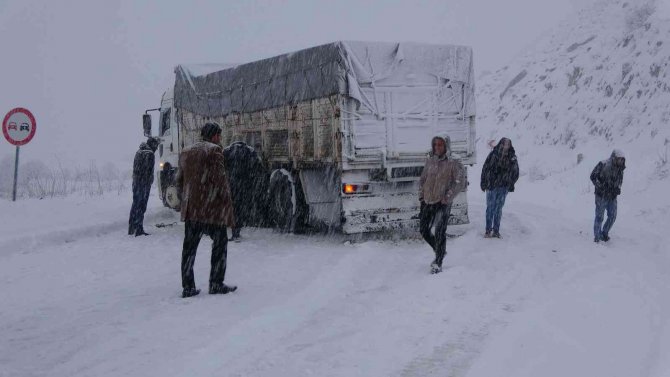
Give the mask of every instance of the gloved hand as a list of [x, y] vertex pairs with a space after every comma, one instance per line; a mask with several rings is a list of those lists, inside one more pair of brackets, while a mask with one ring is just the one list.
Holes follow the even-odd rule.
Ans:
[[621, 189], [617, 187], [614, 190], [615, 195], [617, 195], [617, 196], [621, 194]]

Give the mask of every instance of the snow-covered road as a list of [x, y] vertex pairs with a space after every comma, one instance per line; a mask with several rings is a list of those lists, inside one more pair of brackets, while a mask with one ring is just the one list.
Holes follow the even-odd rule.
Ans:
[[[59, 211], [46, 211], [40, 201], [23, 204], [20, 217], [17, 205], [2, 203], [2, 220], [14, 219], [12, 227], [0, 235], [0, 376], [475, 376], [665, 376], [670, 365], [670, 264], [666, 256], [668, 235], [624, 209], [609, 245], [594, 245], [591, 238], [589, 215], [576, 221], [567, 212], [522, 201], [523, 195], [510, 197], [503, 222], [504, 240], [484, 240], [480, 234], [483, 212], [481, 193], [472, 194], [471, 224], [463, 236], [449, 240], [445, 271], [439, 275], [428, 275], [431, 251], [420, 241], [344, 243], [338, 237], [281, 235], [268, 230], [245, 230], [243, 243], [230, 245], [227, 281], [240, 286], [236, 293], [224, 296], [201, 295], [191, 299], [181, 299], [179, 267], [183, 225], [153, 230], [151, 237], [132, 238], [125, 235], [126, 198], [114, 199], [104, 206], [91, 199], [80, 203], [77, 212], [88, 221], [56, 220]], [[209, 266], [209, 241], [202, 242], [196, 262], [196, 283], [206, 289]], [[176, 215], [164, 209], [152, 198], [151, 223], [176, 221]], [[52, 201], [50, 209], [72, 205], [68, 199]], [[39, 223], [36, 235], [20, 232], [32, 223]], [[576, 211], [591, 214], [590, 206]]]

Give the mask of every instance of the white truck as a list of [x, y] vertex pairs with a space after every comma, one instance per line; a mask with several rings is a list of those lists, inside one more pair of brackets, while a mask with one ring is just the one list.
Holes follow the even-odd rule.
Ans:
[[[324, 227], [350, 234], [417, 227], [418, 221], [418, 190], [419, 178], [434, 136], [448, 136], [451, 140], [451, 156], [469, 167], [475, 163], [475, 101], [472, 48], [461, 46], [411, 43], [347, 42], [332, 43], [237, 66], [199, 65], [175, 67], [175, 86], [163, 94], [159, 110], [160, 166], [158, 181], [160, 195], [166, 205], [177, 209], [179, 204], [174, 183], [179, 153], [199, 139], [201, 127], [207, 122], [217, 122], [223, 129], [223, 146], [241, 140], [256, 150], [267, 170], [266, 182], [258, 196], [259, 207], [268, 210], [262, 216], [274, 218], [269, 224], [292, 230], [302, 227]], [[469, 222], [466, 191], [455, 197], [450, 224], [463, 224]], [[151, 135], [151, 118], [146, 111], [144, 119], [145, 135]]]

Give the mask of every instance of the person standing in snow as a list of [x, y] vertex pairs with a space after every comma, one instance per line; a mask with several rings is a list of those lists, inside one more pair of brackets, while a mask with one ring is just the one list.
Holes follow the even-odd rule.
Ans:
[[137, 236], [148, 235], [143, 228], [144, 215], [146, 211], [150, 190], [154, 180], [154, 174], [155, 152], [159, 144], [159, 139], [151, 137], [145, 142], [141, 143], [139, 149], [135, 154], [133, 166], [133, 180], [132, 184], [133, 198], [129, 219], [129, 227], [128, 234]]
[[[609, 233], [616, 219], [617, 211], [617, 198], [621, 193], [621, 189], [623, 181], [623, 175], [625, 168], [625, 157], [622, 151], [618, 150], [614, 150], [609, 159], [599, 162], [592, 172], [590, 178], [595, 187], [595, 197], [596, 211], [594, 225], [594, 242], [609, 241]], [[604, 214], [607, 210], [607, 220], [603, 227]]]
[[503, 137], [489, 154], [483, 166], [481, 176], [481, 190], [486, 192], [487, 209], [486, 210], [486, 238], [501, 238], [500, 232], [500, 226], [502, 215], [502, 211], [506, 197], [509, 192], [514, 192], [516, 183], [519, 177], [519, 168], [517, 158], [511, 140]]
[[257, 191], [257, 182], [262, 174], [262, 164], [255, 150], [243, 142], [239, 141], [233, 143], [223, 150], [230, 183], [232, 196], [234, 207], [234, 213], [236, 224], [232, 229], [232, 241], [239, 242], [241, 230], [243, 226], [248, 224], [253, 219], [254, 206], [257, 201], [254, 195]]
[[[466, 186], [464, 168], [461, 163], [450, 158], [450, 138], [434, 137], [431, 142], [431, 152], [425, 164], [420, 180], [419, 194], [420, 206], [420, 233], [425, 240], [432, 248], [435, 254], [435, 258], [431, 265], [431, 273], [441, 273], [443, 260], [446, 254], [446, 230], [453, 200]], [[434, 226], [435, 234], [430, 232]]]
[[235, 225], [232, 200], [225, 164], [223, 150], [220, 145], [222, 129], [215, 123], [206, 123], [201, 131], [202, 140], [183, 150], [179, 159], [179, 167], [176, 180], [178, 193], [181, 199], [181, 218], [185, 223], [185, 233], [183, 245], [181, 266], [183, 298], [192, 297], [200, 293], [195, 284], [193, 268], [198, 245], [203, 235], [207, 235], [213, 240], [209, 284], [209, 294], [225, 294], [236, 291], [237, 287], [224, 285], [227, 257], [227, 228]]

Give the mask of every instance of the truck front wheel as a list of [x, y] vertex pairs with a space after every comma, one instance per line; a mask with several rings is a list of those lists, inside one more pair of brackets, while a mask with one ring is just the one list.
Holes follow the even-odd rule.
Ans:
[[178, 196], [177, 189], [175, 185], [172, 184], [167, 186], [163, 193], [163, 202], [165, 206], [176, 210], [180, 209], [180, 200]]
[[165, 164], [162, 171], [160, 173], [160, 185], [162, 200], [164, 206], [170, 208], [177, 210], [180, 208], [180, 200], [177, 191], [175, 181], [175, 170], [169, 164]]

